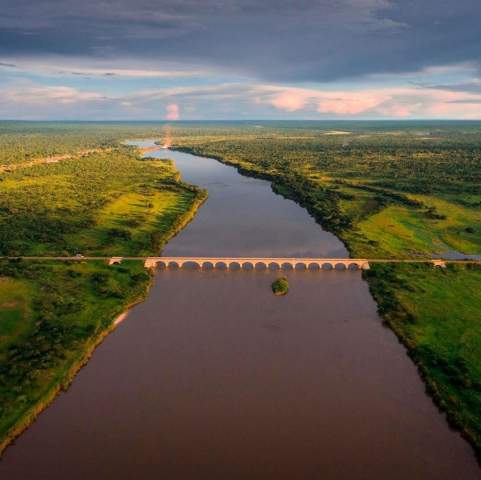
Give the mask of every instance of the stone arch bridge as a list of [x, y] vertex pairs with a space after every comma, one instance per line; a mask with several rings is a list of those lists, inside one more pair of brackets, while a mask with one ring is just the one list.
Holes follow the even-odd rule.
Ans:
[[75, 261], [105, 261], [110, 265], [120, 264], [125, 260], [143, 261], [146, 268], [154, 268], [158, 266], [181, 268], [188, 264], [202, 268], [208, 265], [212, 268], [231, 268], [235, 266], [241, 269], [246, 268], [252, 269], [260, 266], [264, 268], [296, 268], [301, 267], [305, 269], [317, 268], [321, 269], [326, 268], [360, 269], [365, 270], [370, 268], [370, 264], [391, 263], [424, 263], [429, 263], [435, 266], [444, 268], [448, 264], [474, 264], [481, 265], [481, 258], [446, 259], [440, 258], [435, 259], [431, 258], [378, 259], [340, 258], [272, 257], [154, 257], [135, 257], [131, 256], [121, 257], [87, 256], [79, 254], [75, 256], [24, 256], [0, 257], [0, 259], [17, 260], [25, 260], [64, 261], [68, 262]]
[[[158, 266], [183, 268], [186, 264], [202, 268], [206, 267], [213, 268], [223, 268], [230, 269], [234, 267], [239, 269], [270, 268], [284, 269], [289, 268], [295, 269], [300, 267], [305, 269], [320, 268], [369, 269], [369, 262], [365, 259], [314, 258], [285, 258], [263, 257], [149, 257], [144, 260], [144, 264], [146, 268], [154, 268]], [[112, 258], [109, 263], [119, 263], [120, 258]]]
[[208, 266], [211, 268], [221, 268], [229, 269], [235, 266], [240, 269], [248, 268], [253, 269], [260, 267], [268, 269], [274, 267], [278, 269], [290, 268], [295, 269], [299, 267], [306, 269], [318, 268], [323, 269], [327, 268], [332, 269], [357, 269], [366, 270], [370, 268], [370, 264], [379, 263], [430, 263], [438, 267], [446, 267], [446, 263], [457, 263], [461, 264], [468, 263], [481, 263], [481, 260], [475, 259], [448, 260], [444, 259], [376, 259], [341, 258], [271, 257], [142, 257], [113, 257], [108, 259], [109, 265], [120, 263], [125, 259], [139, 260], [143, 260], [146, 268], [154, 268], [158, 266], [167, 267], [176, 267], [181, 268], [188, 264], [202, 268]]

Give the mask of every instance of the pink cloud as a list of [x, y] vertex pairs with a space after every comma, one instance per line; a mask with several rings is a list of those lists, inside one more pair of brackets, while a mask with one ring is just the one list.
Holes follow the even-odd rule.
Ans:
[[176, 104], [170, 104], [166, 106], [166, 119], [169, 120], [178, 120], [180, 117], [180, 110], [178, 105]]
[[462, 118], [477, 119], [481, 118], [481, 99], [479, 99], [477, 103], [469, 103], [467, 100], [466, 103], [433, 103], [428, 109], [429, 114], [437, 117], [454, 118]]
[[264, 88], [268, 96], [263, 99], [276, 108], [284, 111], [291, 112], [306, 109], [314, 109], [321, 113], [332, 113], [338, 115], [356, 115], [371, 110], [390, 99], [390, 95], [383, 92], [376, 92], [371, 90], [363, 91], [326, 91], [310, 89], [294, 88], [285, 88], [274, 86]]
[[305, 93], [297, 89], [289, 89], [284, 92], [274, 96], [271, 100], [271, 104], [275, 107], [279, 109], [291, 112], [301, 109], [305, 107], [307, 98]]
[[265, 85], [257, 89], [256, 103], [266, 103], [278, 109], [288, 112], [302, 111], [311, 112], [316, 111], [322, 114], [331, 114], [343, 117], [354, 117], [362, 115], [372, 116], [406, 118], [412, 116], [439, 118], [481, 118], [481, 93], [455, 92], [447, 90], [412, 87], [394, 87], [375, 89], [337, 91], [283, 87], [272, 85]]
[[407, 105], [403, 105], [395, 103], [391, 105], [384, 105], [378, 109], [379, 113], [386, 116], [393, 117], [407, 117], [411, 115], [414, 111], [420, 107], [420, 104]]
[[385, 101], [386, 97], [381, 95], [375, 96], [368, 94], [360, 94], [351, 95], [342, 95], [336, 98], [328, 98], [319, 100], [317, 111], [320, 113], [332, 113], [342, 115], [355, 115], [372, 109]]

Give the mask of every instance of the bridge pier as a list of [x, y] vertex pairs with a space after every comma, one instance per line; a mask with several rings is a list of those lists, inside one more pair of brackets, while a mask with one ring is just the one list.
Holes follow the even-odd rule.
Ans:
[[157, 261], [156, 259], [146, 258], [144, 262], [144, 267], [148, 269], [155, 269], [157, 265]]
[[443, 268], [446, 268], [446, 262], [443, 260], [437, 259], [433, 259], [435, 260], [432, 260], [433, 265], [436, 266]]
[[113, 257], [108, 260], [108, 265], [121, 264], [123, 260], [123, 257]]

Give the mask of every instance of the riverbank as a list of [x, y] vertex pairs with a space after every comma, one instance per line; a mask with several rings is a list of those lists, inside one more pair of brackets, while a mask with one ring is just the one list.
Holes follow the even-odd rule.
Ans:
[[[12, 261], [1, 261], [0, 274], [2, 278], [21, 278], [28, 286], [26, 297], [30, 304], [20, 321], [32, 325], [31, 330], [22, 335], [23, 339], [16, 339], [14, 334], [9, 338], [2, 337], [0, 348], [2, 386], [0, 390], [2, 401], [2, 412], [0, 424], [0, 453], [35, 420], [38, 415], [50, 404], [61, 391], [65, 391], [77, 373], [88, 361], [95, 350], [118, 325], [117, 319], [137, 304], [144, 300], [152, 283], [152, 275], [145, 272], [141, 262], [129, 262], [121, 267], [110, 267], [101, 263], [63, 265], [31, 262], [27, 265]], [[104, 285], [119, 286], [114, 296], [113, 291], [100, 294], [94, 291], [100, 280]], [[45, 284], [54, 291], [48, 294], [42, 291]], [[43, 304], [45, 308], [37, 310], [39, 304]]]
[[[434, 286], [429, 290], [423, 290], [416, 276], [405, 276], [404, 266], [390, 266], [391, 275], [386, 275], [383, 266], [375, 266], [363, 275], [379, 307], [379, 312], [387, 325], [392, 329], [415, 363], [429, 393], [441, 411], [446, 412], [450, 425], [459, 430], [474, 448], [479, 459], [481, 449], [481, 356], [475, 352], [481, 352], [481, 333], [479, 323], [480, 305], [476, 303], [479, 289], [477, 269], [462, 267], [444, 270], [422, 265], [417, 271], [423, 273], [425, 282], [431, 282]], [[211, 146], [208, 142], [195, 147], [184, 145], [175, 145], [173, 149], [180, 151], [209, 157], [236, 168], [240, 174], [270, 181], [274, 192], [295, 201], [308, 210], [322, 227], [338, 236], [351, 254], [358, 257], [371, 256], [374, 248], [383, 248], [381, 231], [379, 231], [376, 245], [362, 234], [357, 227], [355, 208], [363, 210], [362, 218], [366, 219], [385, 208], [386, 202], [378, 200], [355, 204], [354, 198], [336, 188], [332, 189], [310, 179], [312, 171], [305, 173], [285, 167], [279, 171], [276, 166], [270, 164], [268, 154], [263, 150], [262, 162], [257, 163], [243, 158], [243, 153], [237, 138], [235, 154], [219, 155], [216, 150], [228, 151], [228, 144]], [[410, 204], [411, 200], [406, 195], [388, 192], [393, 201]], [[444, 318], [443, 322], [435, 322], [439, 318], [428, 309], [437, 301], [438, 307], [436, 312]], [[344, 199], [350, 203], [351, 215], [347, 215], [341, 206]], [[459, 295], [448, 295], [454, 282], [459, 285]], [[423, 204], [413, 203], [410, 207], [415, 212], [426, 209]], [[444, 336], [445, 342], [439, 342], [436, 336]], [[401, 257], [407, 253], [398, 248]], [[389, 253], [396, 251], [391, 245]]]
[[474, 447], [479, 462], [481, 462], [480, 394], [481, 390], [479, 353], [481, 349], [481, 325], [478, 318], [481, 307], [481, 299], [478, 294], [481, 283], [481, 267], [477, 265], [448, 265], [445, 270], [421, 264], [417, 265], [378, 265], [363, 273], [386, 325], [393, 330], [415, 364], [426, 385], [426, 390], [441, 411], [445, 412], [450, 426], [461, 432], [462, 436]]

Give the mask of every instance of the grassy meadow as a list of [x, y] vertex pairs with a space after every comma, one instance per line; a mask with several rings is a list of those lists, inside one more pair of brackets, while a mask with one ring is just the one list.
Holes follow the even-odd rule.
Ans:
[[131, 148], [119, 146], [115, 149], [51, 164], [38, 165], [13, 171], [2, 176], [0, 195], [0, 254], [9, 256], [22, 255], [73, 255], [77, 253], [92, 255], [144, 255], [157, 254], [175, 229], [177, 220], [190, 213], [193, 206], [205, 194], [193, 186], [186, 185], [178, 180], [178, 175], [170, 162], [149, 159], [143, 160]]

